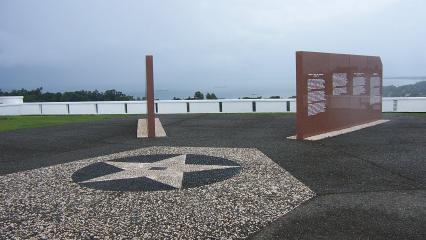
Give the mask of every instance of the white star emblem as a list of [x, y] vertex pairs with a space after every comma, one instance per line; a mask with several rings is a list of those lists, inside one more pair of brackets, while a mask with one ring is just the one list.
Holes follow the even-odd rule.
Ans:
[[123, 162], [119, 162], [107, 161], [106, 163], [115, 167], [122, 169], [123, 171], [118, 172], [80, 182], [81, 183], [86, 183], [125, 179], [130, 179], [134, 178], [145, 177], [164, 184], [177, 188], [182, 188], [183, 173], [188, 172], [194, 172], [211, 170], [232, 168], [236, 168], [240, 166], [205, 165], [191, 164], [185, 164], [186, 155], [181, 155], [152, 163]]

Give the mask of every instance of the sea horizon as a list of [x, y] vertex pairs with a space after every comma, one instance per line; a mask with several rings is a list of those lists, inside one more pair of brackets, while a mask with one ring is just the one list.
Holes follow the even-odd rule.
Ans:
[[[154, 94], [156, 99], [163, 100], [172, 100], [175, 96], [175, 98], [184, 99], [189, 97], [193, 97], [195, 92], [199, 91], [203, 93], [205, 98], [207, 93], [214, 93], [218, 99], [235, 99], [247, 97], [254, 98], [269, 98], [273, 96], [278, 96], [281, 98], [288, 98], [296, 95], [296, 90], [280, 91], [258, 91], [236, 90], [209, 91], [207, 90], [165, 90], [157, 89]], [[125, 94], [132, 96], [136, 99], [137, 97], [141, 98], [145, 96], [145, 91], [126, 91]]]

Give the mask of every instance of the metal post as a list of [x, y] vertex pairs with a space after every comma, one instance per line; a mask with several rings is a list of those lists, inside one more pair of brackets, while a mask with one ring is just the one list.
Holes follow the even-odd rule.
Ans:
[[146, 58], [146, 90], [147, 112], [147, 128], [148, 138], [154, 138], [155, 136], [155, 121], [154, 100], [154, 93], [153, 72], [153, 56], [151, 55], [147, 55]]

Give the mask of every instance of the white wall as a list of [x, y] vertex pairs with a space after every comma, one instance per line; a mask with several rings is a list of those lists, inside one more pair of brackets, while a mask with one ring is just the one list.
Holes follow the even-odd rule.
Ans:
[[426, 112], [426, 97], [422, 98], [399, 98], [394, 100], [397, 100], [397, 111], [400, 112]]
[[[35, 103], [13, 104], [0, 104], [0, 115], [54, 115], [77, 114], [126, 114], [126, 104], [127, 106], [127, 114], [146, 114], [146, 101], [118, 101], [116, 102], [67, 102], [49, 103], [43, 102]], [[190, 107], [190, 113], [219, 113], [219, 103], [222, 102], [222, 113], [249, 113], [253, 112], [252, 103], [256, 101], [256, 112], [287, 112], [287, 101], [290, 105], [290, 112], [296, 112], [296, 104], [295, 99], [220, 99], [216, 100], [179, 100], [175, 101], [167, 100], [157, 100], [158, 109], [158, 113], [162, 114], [187, 113], [187, 102]], [[394, 101], [396, 101], [396, 112], [426, 112], [426, 97], [420, 97], [416, 98], [383, 98], [382, 103], [382, 112], [394, 112]]]
[[382, 101], [382, 112], [393, 112], [393, 106], [394, 100], [392, 99], [387, 99], [383, 98]]
[[287, 112], [287, 101], [285, 100], [277, 101], [265, 100], [263, 101], [259, 100], [257, 101], [256, 102], [256, 112]]
[[125, 114], [125, 103], [123, 102], [98, 102], [97, 107], [98, 105], [98, 114]]
[[253, 100], [242, 100], [236, 99], [238, 100], [222, 100], [222, 112], [227, 113], [246, 113], [253, 112], [252, 109], [252, 104]]
[[158, 113], [161, 114], [183, 113], [187, 113], [187, 102], [185, 101], [172, 101], [164, 100], [162, 101], [156, 101], [156, 103], [158, 107]]
[[27, 103], [29, 104], [23, 104], [19, 106], [21, 114], [24, 115], [41, 115], [42, 105], [37, 103], [33, 104], [31, 103]]
[[21, 115], [21, 105], [9, 105], [1, 104], [0, 107], [0, 116], [15, 115]]
[[138, 102], [132, 103], [134, 102], [131, 102], [127, 103], [127, 113], [130, 114], [146, 114], [146, 103], [144, 102]]
[[219, 113], [220, 111], [219, 105], [219, 101], [213, 100], [215, 101], [209, 100], [201, 100], [197, 101], [189, 101], [190, 107], [190, 112], [193, 113]]
[[68, 108], [66, 103], [42, 103], [41, 111], [43, 115], [63, 115], [68, 114]]
[[72, 114], [97, 114], [96, 105], [96, 103], [75, 103], [71, 104], [70, 102], [69, 107], [69, 113]]
[[296, 101], [294, 99], [290, 99], [292, 100], [289, 100], [290, 104], [290, 112], [294, 112], [295, 113], [297, 109], [296, 105]]

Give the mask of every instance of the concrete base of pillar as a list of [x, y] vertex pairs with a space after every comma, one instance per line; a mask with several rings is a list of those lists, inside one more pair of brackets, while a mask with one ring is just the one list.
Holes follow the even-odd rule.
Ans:
[[[140, 119], [138, 120], [137, 133], [137, 138], [146, 138], [148, 137], [147, 124], [147, 119]], [[155, 133], [156, 137], [165, 137], [167, 136], [165, 131], [159, 119], [157, 117], [155, 120]]]
[[[329, 132], [313, 136], [303, 139], [304, 140], [308, 140], [313, 141], [320, 140], [326, 138], [332, 137], [351, 132], [359, 130], [365, 128], [374, 126], [380, 124], [388, 122], [390, 120], [378, 120], [372, 122], [355, 126], [348, 128], [343, 129]], [[296, 136], [289, 136], [291, 137], [287, 137], [287, 139], [297, 140]]]

